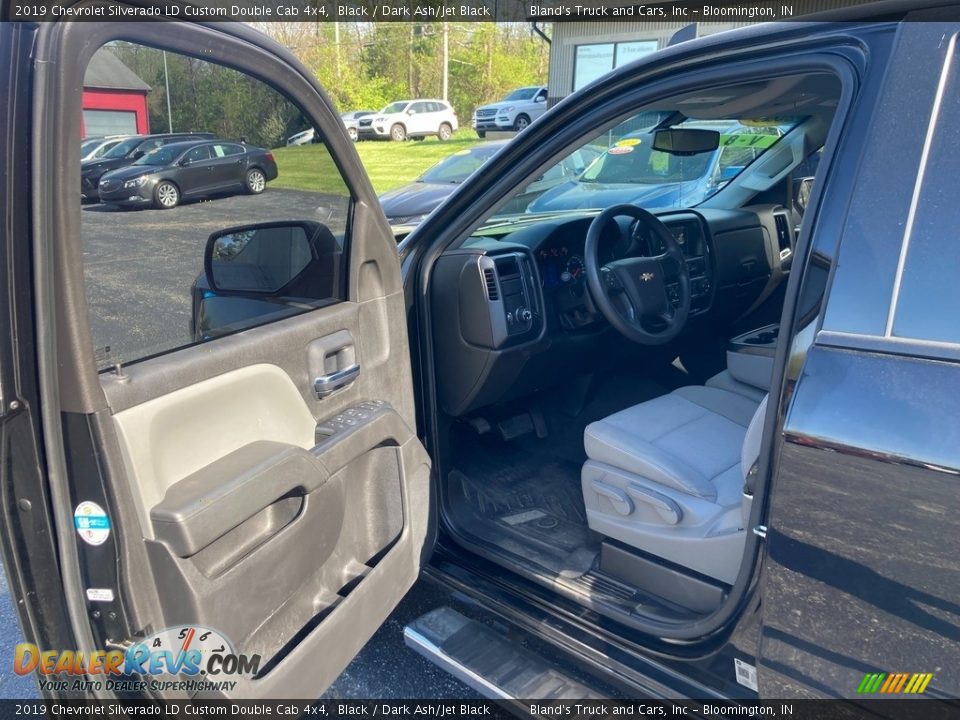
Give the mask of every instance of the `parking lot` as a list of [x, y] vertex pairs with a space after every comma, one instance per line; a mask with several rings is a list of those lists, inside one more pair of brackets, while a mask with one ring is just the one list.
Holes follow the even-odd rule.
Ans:
[[81, 211], [84, 263], [92, 332], [98, 364], [105, 366], [137, 358], [190, 343], [190, 286], [203, 270], [203, 253], [209, 233], [236, 225], [285, 219], [310, 219], [326, 223], [334, 233], [343, 232], [343, 198], [296, 190], [269, 188], [261, 195], [240, 195], [183, 205], [170, 210], [143, 209], [123, 210], [113, 206], [96, 204], [83, 206]]

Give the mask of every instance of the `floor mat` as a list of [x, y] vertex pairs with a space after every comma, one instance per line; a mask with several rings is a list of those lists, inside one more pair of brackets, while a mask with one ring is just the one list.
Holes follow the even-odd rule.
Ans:
[[548, 396], [542, 404], [549, 432], [548, 437], [541, 439], [532, 434], [507, 442], [492, 433], [480, 436], [463, 427], [453, 431], [454, 468], [449, 474], [448, 496], [459, 522], [473, 534], [513, 554], [535, 562], [550, 571], [563, 577], [576, 578], [590, 571], [599, 552], [599, 538], [588, 529], [580, 481], [581, 467], [586, 458], [583, 448], [583, 431], [587, 424], [626, 407], [663, 394], [667, 389], [655, 382], [615, 376], [607, 379], [577, 417], [566, 416]]

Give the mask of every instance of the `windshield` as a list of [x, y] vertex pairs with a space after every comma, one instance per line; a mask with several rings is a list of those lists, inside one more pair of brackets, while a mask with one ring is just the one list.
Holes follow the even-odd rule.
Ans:
[[[583, 144], [550, 170], [516, 194], [515, 202], [507, 203], [497, 216], [519, 213], [545, 213], [602, 209], [618, 204], [627, 203], [650, 209], [693, 207], [714, 195], [790, 131], [802, 119], [751, 120], [732, 118], [720, 120], [687, 120], [670, 124], [670, 128], [712, 130], [720, 133], [719, 144], [716, 149], [692, 155], [679, 155], [653, 150], [654, 130], [677, 113], [671, 110], [642, 112]], [[572, 167], [582, 168], [585, 155], [595, 159], [574, 175], [568, 169]]]
[[159, 148], [148, 153], [137, 160], [133, 165], [138, 166], [164, 166], [171, 165], [177, 155], [175, 151], [165, 148]]
[[483, 147], [471, 150], [462, 150], [442, 160], [424, 173], [417, 182], [444, 184], [458, 184], [463, 182], [491, 157], [499, 147], [491, 148]]
[[654, 150], [652, 133], [624, 138], [619, 141], [592, 164], [579, 178], [580, 182], [619, 184], [653, 184], [689, 181], [703, 176], [717, 153], [713, 152], [689, 156], [672, 155]]
[[406, 107], [409, 104], [405, 102], [394, 102], [385, 107], [381, 112], [384, 114], [393, 114], [402, 112]]
[[521, 88], [514, 91], [504, 98], [504, 101], [518, 101], [533, 99], [539, 89], [538, 87], [530, 87], [526, 88]]
[[103, 141], [98, 139], [85, 141], [81, 145], [81, 157], [85, 156], [99, 146]]
[[143, 139], [133, 138], [119, 143], [106, 153], [103, 156], [104, 159], [111, 159], [122, 158], [126, 156], [138, 146]]

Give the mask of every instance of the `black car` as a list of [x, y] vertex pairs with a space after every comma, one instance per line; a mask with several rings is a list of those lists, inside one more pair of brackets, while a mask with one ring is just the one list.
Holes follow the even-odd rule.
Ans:
[[151, 205], [159, 209], [170, 209], [177, 206], [182, 200], [236, 191], [258, 194], [263, 192], [267, 183], [278, 176], [277, 166], [272, 153], [265, 149], [234, 142], [218, 141], [214, 142], [178, 142], [164, 145], [144, 155], [127, 167], [105, 173], [100, 179], [98, 191], [101, 202], [128, 207]]
[[99, 158], [81, 163], [81, 199], [85, 202], [99, 201], [98, 186], [101, 176], [105, 173], [131, 164], [152, 150], [170, 143], [194, 140], [215, 139], [215, 134], [207, 132], [193, 132], [189, 133], [156, 134], [136, 136], [123, 140]]
[[[402, 630], [406, 645], [490, 698], [526, 698], [528, 717], [792, 715], [794, 697], [854, 701], [797, 708], [796, 717], [904, 716], [903, 703], [870, 704], [870, 698], [913, 697], [911, 717], [952, 717], [960, 690], [960, 248], [960, 205], [952, 191], [960, 162], [960, 3], [874, 3], [827, 20], [746, 27], [676, 44], [607, 73], [558, 103], [463, 183], [398, 245], [332, 103], [294, 56], [247, 25], [224, 23], [0, 23], [0, 167], [20, 175], [0, 195], [0, 286], [9, 308], [0, 315], [0, 548], [21, 626], [46, 682], [44, 698], [158, 699], [173, 693], [199, 715], [211, 696], [276, 708], [275, 698], [304, 698], [295, 712], [368, 715], [368, 707], [313, 705], [379, 628], [400, 634], [390, 615], [420, 578], [436, 585], [442, 597]], [[192, 207], [192, 228], [163, 212], [152, 218], [77, 211], [75, 154], [84, 68], [98, 46], [116, 39], [208, 59], [270, 85], [302, 109], [329, 151], [321, 191], [257, 205], [245, 219], [227, 214], [220, 203]], [[648, 211], [631, 203], [517, 215], [501, 211], [547, 168], [588, 146], [647, 162], [638, 141], [669, 157], [648, 167], [672, 183], [675, 157], [698, 163], [721, 146], [720, 132], [684, 125], [698, 119], [760, 125], [749, 159], [695, 206]], [[125, 686], [73, 684], [81, 660], [133, 664]], [[202, 259], [205, 282], [196, 316], [221, 319], [195, 340], [187, 339], [189, 284]], [[470, 705], [422, 701], [401, 715], [468, 715]], [[619, 131], [644, 112], [661, 119], [643, 139]], [[122, 355], [102, 341], [104, 327], [133, 337]], [[612, 697], [634, 703], [627, 714], [612, 703], [569, 704]], [[186, 657], [203, 662], [178, 675], [170, 665]], [[130, 243], [107, 234], [126, 219]], [[387, 676], [400, 663], [371, 662]], [[157, 311], [141, 325], [136, 306]]]

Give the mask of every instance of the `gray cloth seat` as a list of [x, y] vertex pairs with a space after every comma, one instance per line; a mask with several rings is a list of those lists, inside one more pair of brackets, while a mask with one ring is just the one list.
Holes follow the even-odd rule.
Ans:
[[766, 401], [716, 387], [690, 386], [626, 409], [589, 425], [583, 434], [587, 460], [581, 474], [589, 528], [634, 547], [730, 584], [738, 573], [744, 540], [745, 478], [757, 458]]

